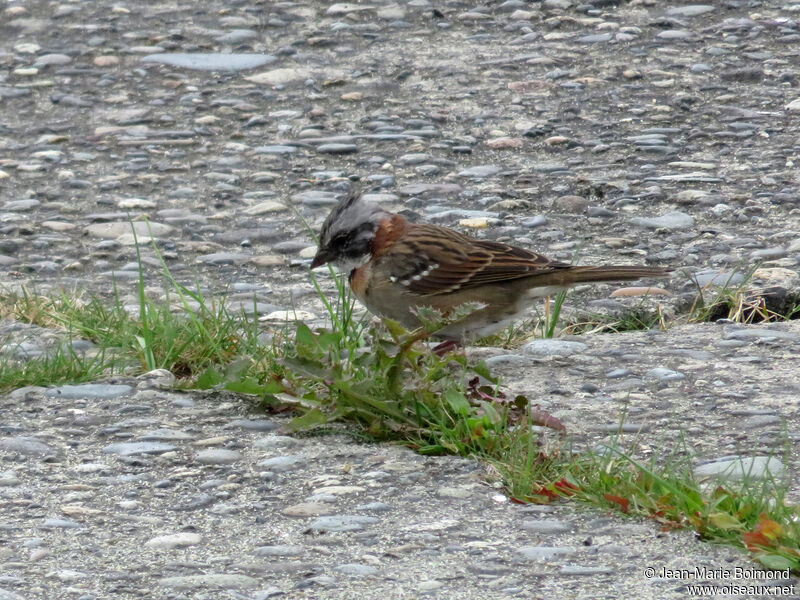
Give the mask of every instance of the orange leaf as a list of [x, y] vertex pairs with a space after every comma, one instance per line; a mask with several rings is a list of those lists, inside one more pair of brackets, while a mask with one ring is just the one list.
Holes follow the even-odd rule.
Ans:
[[747, 532], [743, 534], [743, 541], [747, 549], [753, 552], [759, 551], [765, 547], [771, 546], [771, 542], [760, 532]]
[[609, 494], [604, 494], [604, 498], [608, 501], [615, 504], [619, 505], [622, 512], [628, 514], [628, 507], [629, 503], [627, 499], [617, 496]]
[[541, 487], [533, 492], [533, 495], [545, 498], [547, 498], [549, 502], [556, 499], [560, 496], [554, 491], [545, 487]]
[[775, 541], [782, 537], [783, 533], [781, 526], [776, 522], [768, 518], [767, 514], [763, 514], [759, 516], [759, 521], [754, 530], [761, 533], [770, 540]]
[[555, 482], [553, 485], [556, 491], [563, 495], [567, 496], [572, 495], [578, 491], [579, 487], [571, 483], [564, 478], [560, 480]]

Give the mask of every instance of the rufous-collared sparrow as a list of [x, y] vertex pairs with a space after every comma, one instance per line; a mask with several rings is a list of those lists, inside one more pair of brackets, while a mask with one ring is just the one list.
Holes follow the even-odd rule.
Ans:
[[311, 264], [312, 269], [330, 262], [349, 273], [349, 284], [356, 297], [374, 314], [396, 320], [411, 331], [421, 324], [413, 310], [418, 307], [431, 307], [446, 315], [461, 304], [474, 303], [482, 307], [435, 333], [436, 337], [461, 343], [488, 335], [502, 328], [526, 310], [532, 299], [553, 295], [570, 286], [581, 283], [633, 280], [646, 277], [667, 277], [670, 271], [665, 269], [635, 266], [577, 266], [552, 260], [528, 250], [497, 242], [477, 239], [441, 226], [413, 223], [362, 199], [360, 193], [354, 192], [345, 197], [327, 217], [320, 232], [318, 250]]

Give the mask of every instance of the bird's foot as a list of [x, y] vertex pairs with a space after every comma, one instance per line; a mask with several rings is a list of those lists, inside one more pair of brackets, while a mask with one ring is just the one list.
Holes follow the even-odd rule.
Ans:
[[549, 428], [562, 433], [566, 433], [567, 430], [565, 426], [558, 418], [554, 417], [545, 411], [538, 409], [531, 408], [530, 415], [531, 424]]
[[456, 349], [461, 345], [458, 341], [454, 340], [447, 340], [437, 345], [432, 348], [432, 352], [437, 356], [441, 358], [445, 356], [447, 353], [452, 351]]

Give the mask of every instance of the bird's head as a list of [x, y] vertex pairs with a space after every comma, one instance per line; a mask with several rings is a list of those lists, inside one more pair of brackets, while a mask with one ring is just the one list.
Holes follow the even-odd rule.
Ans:
[[365, 201], [359, 192], [355, 191], [350, 193], [335, 206], [324, 222], [320, 231], [318, 251], [311, 264], [312, 269], [331, 262], [342, 270], [348, 271], [362, 265], [370, 259], [373, 241], [381, 220], [390, 214], [376, 205]]

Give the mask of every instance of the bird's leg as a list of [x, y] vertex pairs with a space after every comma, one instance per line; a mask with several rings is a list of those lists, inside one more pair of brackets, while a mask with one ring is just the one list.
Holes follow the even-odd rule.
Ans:
[[432, 348], [432, 352], [442, 359], [447, 353], [452, 351], [458, 348], [461, 344], [456, 340], [448, 340], [436, 345]]
[[550, 297], [549, 295], [544, 298], [544, 307], [545, 319], [546, 327], [549, 327], [551, 306], [550, 301]]
[[537, 408], [530, 408], [530, 420], [531, 424], [549, 428], [559, 432], [563, 434], [567, 432], [565, 425], [557, 418], [551, 415], [547, 412]]

